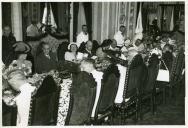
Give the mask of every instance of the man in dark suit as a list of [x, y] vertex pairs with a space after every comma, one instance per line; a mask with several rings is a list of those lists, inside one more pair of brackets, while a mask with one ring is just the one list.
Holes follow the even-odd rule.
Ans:
[[86, 42], [85, 47], [84, 49], [80, 50], [79, 51], [85, 54], [88, 54], [88, 58], [91, 58], [94, 54], [95, 56], [95, 51], [93, 49], [93, 42], [89, 40], [89, 41]]
[[11, 31], [11, 28], [9, 26], [5, 26], [3, 29], [2, 44], [2, 59], [3, 63], [6, 63], [4, 64], [9, 65], [11, 62], [14, 56], [14, 50], [13, 46], [16, 42], [16, 40]]
[[52, 70], [57, 69], [57, 61], [56, 56], [52, 53], [50, 51], [50, 47], [48, 43], [42, 42], [42, 53], [37, 56], [36, 59], [36, 64], [35, 62], [36, 66], [35, 64], [36, 69], [36, 73], [43, 73], [48, 72]]

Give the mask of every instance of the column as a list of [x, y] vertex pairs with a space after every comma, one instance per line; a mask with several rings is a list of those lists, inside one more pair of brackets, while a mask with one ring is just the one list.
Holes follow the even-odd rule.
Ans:
[[70, 35], [69, 36], [70, 42], [73, 42], [73, 2], [71, 2], [70, 7], [70, 17], [71, 15], [70, 22]]
[[98, 3], [97, 2], [93, 2], [92, 5], [92, 32], [93, 30], [92, 34], [93, 40], [97, 40], [97, 32], [98, 28], [97, 30], [98, 26], [97, 28], [98, 21], [97, 23], [98, 17]]
[[22, 41], [23, 39], [22, 24], [22, 13], [21, 6], [21, 2], [12, 2], [11, 5], [11, 15], [12, 27], [12, 31], [17, 41]]

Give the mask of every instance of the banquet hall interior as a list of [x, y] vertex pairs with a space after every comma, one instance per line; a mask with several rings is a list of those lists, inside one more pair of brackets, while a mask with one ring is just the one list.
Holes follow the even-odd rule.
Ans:
[[87, 126], [100, 125], [185, 125], [185, 2], [1, 2], [2, 36], [1, 42], [2, 66], [2, 126], [62, 126], [83, 125]]

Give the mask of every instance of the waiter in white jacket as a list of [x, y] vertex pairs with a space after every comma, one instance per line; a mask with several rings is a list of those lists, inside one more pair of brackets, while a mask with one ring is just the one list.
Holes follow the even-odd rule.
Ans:
[[117, 46], [119, 47], [123, 47], [125, 40], [125, 33], [126, 29], [125, 26], [121, 25], [118, 32], [116, 34], [115, 32], [114, 38], [117, 42]]
[[87, 25], [82, 25], [82, 30], [77, 36], [76, 41], [78, 48], [79, 48], [82, 42], [86, 42], [85, 43], [89, 40], [89, 36], [87, 28]]

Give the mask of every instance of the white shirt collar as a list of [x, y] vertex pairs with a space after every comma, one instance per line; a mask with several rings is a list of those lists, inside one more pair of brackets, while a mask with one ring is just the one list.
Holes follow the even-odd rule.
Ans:
[[89, 34], [87, 33], [86, 35], [82, 30], [80, 34], [86, 36]]
[[94, 78], [101, 79], [102, 79], [103, 76], [103, 72], [97, 71], [96, 69], [92, 71], [91, 74], [92, 74]]
[[121, 31], [118, 31], [117, 33], [122, 36], [125, 37], [123, 36]]
[[20, 88], [20, 92], [29, 92], [27, 91], [31, 92], [34, 91], [35, 87], [32, 86], [28, 83], [23, 84]]

